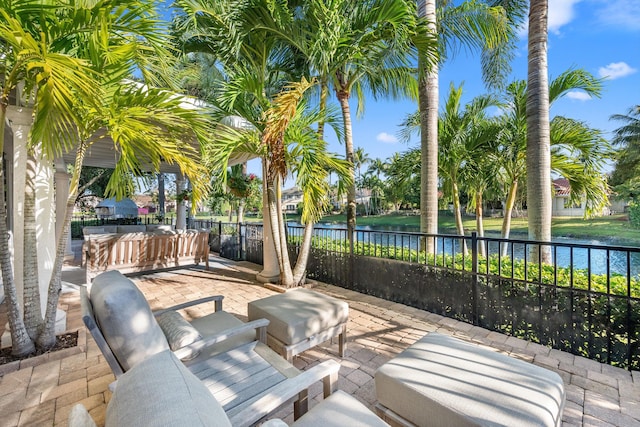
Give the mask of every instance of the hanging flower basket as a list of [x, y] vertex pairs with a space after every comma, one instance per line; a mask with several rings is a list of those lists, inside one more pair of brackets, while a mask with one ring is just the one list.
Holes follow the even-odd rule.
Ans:
[[227, 184], [228, 189], [230, 193], [239, 198], [245, 198], [250, 197], [255, 189], [254, 183], [257, 178], [255, 174], [250, 174], [246, 175], [229, 177]]
[[176, 195], [176, 201], [181, 202], [185, 202], [191, 200], [192, 194], [191, 190], [184, 190]]

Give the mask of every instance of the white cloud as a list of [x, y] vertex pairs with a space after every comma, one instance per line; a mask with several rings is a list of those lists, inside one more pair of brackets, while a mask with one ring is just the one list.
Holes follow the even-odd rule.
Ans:
[[[574, 6], [583, 0], [555, 0], [549, 1], [548, 8], [548, 31], [555, 34], [560, 34], [560, 28], [573, 20], [575, 15]], [[518, 36], [522, 39], [525, 39], [528, 35], [528, 21], [526, 18], [517, 31]]]
[[633, 68], [624, 62], [617, 62], [615, 63], [611, 63], [604, 67], [600, 67], [598, 71], [600, 77], [611, 79], [611, 80], [627, 76], [636, 72], [638, 70]]
[[555, 0], [553, 1], [549, 1], [548, 27], [550, 32], [557, 34], [560, 32], [560, 28], [573, 20], [575, 15], [574, 6], [582, 0]]
[[566, 94], [568, 98], [575, 100], [582, 101], [586, 101], [591, 100], [591, 96], [585, 92], [581, 91], [573, 90], [575, 91], [570, 91]]
[[640, 31], [640, 2], [637, 0], [600, 0], [598, 1], [604, 5], [595, 11], [594, 10], [594, 15], [598, 17], [604, 24], [614, 26], [617, 28], [624, 28], [633, 31]]
[[376, 140], [386, 143], [394, 143], [398, 142], [398, 138], [393, 135], [384, 132], [377, 134]]

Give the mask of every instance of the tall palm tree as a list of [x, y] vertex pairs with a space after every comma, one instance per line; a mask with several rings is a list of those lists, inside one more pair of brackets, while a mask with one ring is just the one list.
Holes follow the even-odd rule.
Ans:
[[[551, 183], [551, 173], [549, 114], [550, 103], [549, 96], [547, 46], [548, 20], [548, 0], [530, 0], [528, 43], [528, 60], [527, 121], [527, 206], [529, 238], [533, 240], [546, 241], [551, 241], [551, 216], [552, 206]], [[551, 246], [543, 246], [539, 252], [532, 247], [532, 254], [536, 261], [540, 253], [540, 262], [551, 262]]]
[[330, 40], [329, 44], [317, 43], [307, 52], [312, 66], [320, 72], [321, 80], [325, 76], [334, 90], [339, 103], [343, 118], [346, 161], [351, 164], [350, 181], [354, 183], [347, 187], [347, 221], [348, 235], [351, 242], [356, 223], [356, 198], [352, 120], [350, 100], [354, 93], [358, 99], [358, 109], [362, 110], [365, 91], [369, 91], [374, 97], [383, 96], [417, 98], [417, 89], [412, 61], [421, 52], [426, 52], [428, 44], [424, 29], [417, 24], [414, 2], [404, 0], [373, 0], [356, 4], [346, 0], [332, 0], [329, 7], [322, 6], [321, 1], [309, 2], [318, 6], [305, 22], [309, 23], [319, 36], [313, 41]]
[[[56, 137], [69, 144], [73, 137], [72, 129], [67, 125], [74, 122], [72, 95], [90, 102], [92, 90], [93, 77], [87, 64], [76, 58], [56, 52], [51, 39], [37, 27], [38, 19], [29, 13], [29, 8], [34, 6], [36, 2], [15, 4], [7, 1], [0, 3], [0, 40], [2, 40], [2, 92], [0, 96], [0, 150], [4, 151], [5, 125], [11, 92], [22, 82], [26, 83], [28, 89], [37, 91], [34, 105], [36, 121], [32, 131], [34, 135], [50, 140]], [[0, 207], [0, 259], [4, 290], [7, 299], [13, 354], [19, 356], [34, 352], [35, 346], [27, 331], [19, 304], [19, 297], [16, 291], [9, 253], [6, 202], [1, 196]], [[41, 16], [53, 19], [54, 8], [42, 7]], [[4, 194], [4, 169], [0, 181], [0, 194]], [[51, 135], [44, 133], [45, 128]]]
[[[505, 103], [509, 106], [501, 116], [497, 118], [499, 129], [496, 134], [498, 142], [495, 160], [501, 167], [501, 177], [507, 188], [507, 194], [504, 206], [504, 217], [501, 234], [504, 239], [509, 237], [512, 212], [515, 204], [519, 186], [528, 175], [528, 141], [528, 110], [527, 85], [525, 81], [516, 81], [507, 86]], [[601, 204], [601, 195], [596, 196], [602, 188], [601, 175], [591, 162], [599, 163], [609, 156], [608, 144], [604, 143], [598, 131], [574, 123], [572, 132], [562, 131], [569, 123], [566, 118], [558, 117], [551, 121], [550, 146], [556, 147], [553, 151], [549, 149], [550, 155], [560, 156], [563, 151], [578, 153], [567, 160], [574, 163], [573, 170], [582, 170], [580, 174], [571, 173], [572, 177], [567, 176], [574, 184], [576, 198], [592, 193], [593, 199], [589, 197], [589, 203], [596, 206]], [[566, 71], [550, 82], [548, 93], [548, 99], [550, 105], [572, 90], [582, 90], [591, 96], [599, 96], [602, 89], [602, 82], [584, 70], [577, 69]], [[597, 178], [597, 182], [593, 182], [585, 187], [580, 182], [588, 181], [588, 177]], [[578, 189], [589, 187], [594, 191], [583, 192]], [[569, 174], [569, 168], [563, 167], [565, 173]], [[558, 167], [565, 162], [555, 162]], [[556, 169], [557, 172], [563, 174], [562, 170]], [[549, 181], [551, 174], [551, 169], [549, 169]]]
[[[483, 78], [490, 86], [499, 86], [503, 78], [508, 74], [515, 31], [523, 16], [526, 1], [502, 1], [478, 2], [468, 1], [458, 5], [448, 1], [438, 2], [434, 0], [418, 0], [418, 15], [425, 19], [431, 33], [437, 36], [439, 41], [439, 51], [438, 64], [433, 66], [424, 63], [420, 65], [419, 92], [419, 105], [421, 124], [421, 231], [433, 234], [437, 233], [438, 162], [438, 136], [437, 132], [439, 87], [438, 78], [438, 66], [444, 63], [449, 55], [455, 52], [460, 44], [468, 48], [480, 50], [483, 54], [482, 63]], [[433, 247], [428, 245], [427, 250], [432, 251]]]

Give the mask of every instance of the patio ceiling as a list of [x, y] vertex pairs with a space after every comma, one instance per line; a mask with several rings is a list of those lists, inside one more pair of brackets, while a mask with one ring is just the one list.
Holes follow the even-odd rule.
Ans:
[[[119, 155], [114, 146], [113, 140], [108, 136], [103, 137], [104, 131], [101, 135], [97, 135], [97, 141], [92, 144], [86, 152], [83, 165], [93, 167], [107, 168], [111, 169], [115, 167]], [[243, 152], [232, 155], [229, 162], [229, 166], [240, 164], [258, 157], [253, 154]], [[178, 165], [162, 162], [160, 166], [160, 172], [178, 174], [180, 171]], [[224, 121], [228, 125], [238, 127], [246, 127], [248, 126], [244, 120], [238, 117], [231, 117]], [[75, 149], [61, 156], [65, 164], [73, 164], [75, 161]], [[150, 164], [142, 164], [143, 169], [149, 171], [153, 169]], [[199, 148], [197, 143], [193, 141], [192, 145], [199, 153]]]
[[[114, 168], [119, 155], [115, 149], [113, 141], [107, 137], [92, 144], [86, 153], [83, 165], [85, 166], [105, 168]], [[257, 157], [247, 153], [239, 153], [231, 157], [229, 164], [230, 166], [243, 163]], [[174, 173], [176, 174], [180, 172], [178, 165], [164, 162], [160, 166], [160, 171], [164, 173]], [[75, 160], [75, 151], [70, 151], [62, 156], [65, 164], [73, 164]], [[143, 169], [148, 171], [152, 169], [151, 164], [143, 165]]]

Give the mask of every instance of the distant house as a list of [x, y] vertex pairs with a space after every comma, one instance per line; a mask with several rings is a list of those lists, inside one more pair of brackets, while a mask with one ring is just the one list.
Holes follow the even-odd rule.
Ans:
[[[303, 193], [297, 186], [282, 191], [282, 204], [284, 213], [295, 214], [297, 211], [298, 206], [303, 200]], [[371, 197], [371, 190], [367, 189], [358, 189], [356, 193], [356, 204], [369, 204]], [[342, 206], [346, 205], [347, 201], [347, 197], [344, 193], [341, 198], [336, 198], [331, 195], [331, 200], [333, 209], [338, 210]]]
[[[585, 213], [586, 201], [582, 200], [579, 202], [572, 204], [569, 203], [570, 193], [570, 188], [569, 181], [563, 177], [552, 181], [554, 191], [552, 205], [552, 216], [562, 216], [579, 217], [584, 216]], [[600, 215], [609, 215], [615, 213], [625, 212], [628, 206], [628, 202], [623, 200], [612, 198], [609, 206], [604, 208]]]
[[297, 213], [298, 204], [302, 202], [303, 194], [301, 190], [297, 186], [287, 189], [283, 190], [281, 194], [282, 198], [282, 208], [284, 213], [293, 214]]

